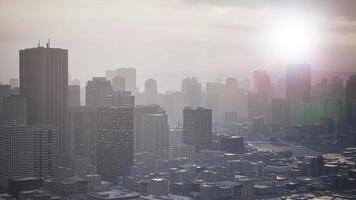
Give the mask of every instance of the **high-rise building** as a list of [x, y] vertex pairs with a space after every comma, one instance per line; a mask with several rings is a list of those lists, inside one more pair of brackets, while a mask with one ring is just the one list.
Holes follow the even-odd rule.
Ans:
[[253, 75], [255, 92], [262, 101], [264, 107], [266, 107], [271, 97], [272, 88], [271, 81], [269, 74], [265, 71], [259, 70], [255, 71], [254, 71]]
[[108, 97], [108, 105], [114, 107], [132, 107], [132, 109], [135, 105], [135, 96], [131, 95], [131, 92], [127, 91], [122, 91], [120, 92], [114, 92], [110, 95]]
[[356, 75], [353, 75], [348, 79], [346, 83], [345, 94], [345, 112], [347, 121], [349, 126], [354, 130], [356, 130]]
[[311, 95], [311, 68], [309, 64], [302, 64], [298, 65], [289, 65], [287, 66], [286, 83], [286, 96], [290, 103], [299, 102], [305, 101], [310, 99]]
[[116, 76], [120, 76], [124, 78], [125, 80], [126, 85], [125, 90], [129, 91], [133, 94], [137, 93], [136, 92], [136, 69], [134, 68], [118, 68], [117, 70], [116, 68], [115, 74]]
[[128, 176], [133, 163], [134, 148], [133, 144], [134, 136], [134, 125], [133, 108], [123, 107], [101, 107], [97, 109], [97, 162], [98, 174], [100, 174], [104, 180], [116, 183], [118, 176]]
[[199, 150], [210, 146], [212, 141], [212, 112], [210, 109], [206, 109], [201, 107], [199, 107], [195, 109], [190, 107], [186, 107], [183, 111], [183, 140], [184, 144], [193, 145], [195, 145], [198, 151]]
[[149, 114], [165, 114], [165, 112], [163, 108], [162, 108], [158, 105], [139, 105], [134, 107], [134, 125], [135, 123], [134, 139], [135, 153], [143, 152], [143, 148], [142, 150], [143, 144], [143, 137], [144, 137], [142, 132], [143, 116]]
[[71, 106], [79, 106], [81, 105], [80, 98], [80, 86], [78, 85], [69, 85], [68, 88], [68, 105]]
[[70, 144], [70, 155], [73, 157], [79, 157], [88, 162], [88, 164], [96, 165], [96, 108], [88, 106], [70, 106], [68, 109], [68, 131], [70, 139], [69, 138]]
[[182, 84], [183, 100], [183, 105], [189, 107], [197, 107], [201, 106], [201, 96], [202, 90], [201, 83], [195, 78], [186, 78], [182, 80]]
[[68, 49], [53, 48], [52, 49], [48, 42], [46, 48], [39, 46], [36, 48], [32, 48], [20, 50], [20, 94], [27, 99], [28, 105], [28, 122], [31, 124], [52, 124], [58, 127], [60, 150], [62, 156], [62, 164], [67, 163], [68, 157], [68, 145], [66, 130], [66, 120], [68, 101]]
[[58, 166], [59, 154], [59, 140], [58, 129], [48, 125], [37, 125], [32, 128], [33, 142], [33, 151], [34, 157], [33, 155], [34, 169], [34, 176], [39, 178], [43, 178], [54, 177]]
[[142, 125], [141, 129], [144, 140], [143, 141], [143, 145], [142, 149], [146, 152], [148, 152], [162, 155], [167, 157], [168, 153], [168, 122], [168, 118], [166, 114], [145, 114], [147, 115], [143, 115], [142, 121]]
[[206, 83], [206, 102], [207, 108], [211, 109], [214, 113], [218, 114], [222, 111], [223, 101], [222, 103], [224, 89], [224, 85], [220, 83], [211, 82], [207, 82], [209, 83]]
[[0, 126], [0, 186], [0, 190], [6, 191], [8, 187], [8, 178], [21, 178], [25, 177], [34, 176], [34, 158], [33, 149], [34, 147], [33, 142], [32, 127], [28, 126]]
[[93, 80], [87, 82], [86, 91], [86, 105], [88, 106], [97, 107], [108, 106], [108, 96], [112, 94], [112, 91], [111, 82], [104, 77], [94, 77]]
[[8, 97], [7, 97], [3, 100], [4, 112], [4, 123], [8, 125], [27, 125], [27, 102], [26, 98], [23, 97], [18, 95], [12, 95]]
[[147, 79], [145, 82], [145, 89], [144, 93], [145, 97], [145, 104], [156, 104], [157, 102], [157, 93], [158, 95], [157, 88], [157, 84], [156, 80], [152, 79]]
[[125, 91], [126, 87], [126, 82], [125, 78], [124, 78], [120, 76], [115, 76], [112, 80], [112, 87], [114, 92], [121, 92]]

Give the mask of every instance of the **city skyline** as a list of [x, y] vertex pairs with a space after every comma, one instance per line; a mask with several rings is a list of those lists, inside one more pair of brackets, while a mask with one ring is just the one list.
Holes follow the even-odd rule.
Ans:
[[[0, 200], [130, 200], [298, 200], [356, 199], [356, 67], [356, 1], [346, 0], [279, 0], [264, 2], [257, 0], [244, 1], [230, 0], [153, 0], [149, 2], [137, 0], [96, 0], [0, 1], [0, 31], [0, 54]], [[44, 43], [40, 40], [33, 44], [36, 38], [50, 37]]]
[[[269, 41], [265, 36], [275, 24], [280, 22], [280, 18], [299, 17], [303, 20], [315, 23], [319, 44], [308, 62], [315, 70], [352, 71], [356, 61], [352, 52], [356, 52], [354, 29], [354, 15], [351, 11], [355, 6], [355, 1], [343, 0], [336, 3], [332, 1], [301, 1], [297, 3], [292, 1], [264, 3], [253, 1], [248, 3], [225, 0], [218, 3], [206, 0], [198, 1], [179, 0], [168, 1], [156, 0], [150, 3], [133, 1], [79, 1], [75, 2], [61, 1], [41, 2], [37, 8], [36, 3], [4, 0], [0, 2], [2, 28], [0, 40], [4, 46], [0, 51], [0, 59], [4, 61], [0, 68], [0, 81], [6, 84], [8, 77], [17, 77], [17, 68], [16, 55], [23, 46], [37, 46], [37, 41], [41, 40], [43, 46], [50, 37], [52, 44], [69, 50], [69, 72], [73, 78], [79, 78], [83, 83], [95, 76], [104, 76], [105, 70], [123, 67], [132, 67], [138, 69], [138, 87], [143, 90], [144, 81], [149, 78], [155, 78], [159, 85], [158, 90], [163, 91], [180, 88], [180, 79], [189, 76], [196, 76], [205, 82], [224, 77], [230, 74], [244, 78], [257, 69], [272, 71], [283, 69], [285, 65], [280, 56], [270, 55], [275, 50], [265, 42]], [[158, 71], [168, 75], [163, 76]], [[219, 75], [215, 72], [219, 68]], [[92, 12], [96, 13], [94, 19]]]

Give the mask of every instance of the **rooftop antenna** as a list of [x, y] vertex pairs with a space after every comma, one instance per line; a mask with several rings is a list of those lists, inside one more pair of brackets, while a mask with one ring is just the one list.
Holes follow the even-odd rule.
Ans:
[[48, 41], [46, 47], [49, 48], [50, 48], [50, 39], [48, 37]]
[[38, 47], [40, 47], [40, 40], [38, 40]]

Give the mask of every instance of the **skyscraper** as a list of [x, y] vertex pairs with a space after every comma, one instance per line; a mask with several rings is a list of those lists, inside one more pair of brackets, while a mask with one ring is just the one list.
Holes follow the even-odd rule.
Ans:
[[146, 152], [154, 153], [156, 154], [160, 154], [167, 157], [168, 155], [168, 130], [169, 132], [168, 123], [168, 118], [166, 114], [148, 114], [143, 116], [142, 125], [141, 131], [142, 131], [143, 136], [144, 140], [143, 141], [143, 145], [142, 149]]
[[256, 70], [258, 71], [254, 71], [253, 75], [255, 91], [259, 98], [261, 98], [265, 107], [266, 107], [268, 102], [271, 97], [272, 87], [271, 83], [271, 79], [269, 75], [266, 71], [260, 70]]
[[6, 191], [8, 186], [8, 178], [21, 178], [25, 177], [34, 176], [34, 158], [33, 149], [34, 147], [33, 142], [32, 127], [28, 126], [0, 126], [0, 186], [0, 190]]
[[192, 145], [196, 145], [197, 150], [208, 147], [210, 144], [211, 146], [212, 138], [212, 112], [210, 109], [206, 109], [201, 107], [199, 107], [195, 109], [189, 107], [185, 107], [183, 111], [183, 138], [184, 144]]
[[86, 105], [89, 106], [95, 107], [108, 106], [108, 96], [112, 94], [112, 91], [111, 82], [104, 77], [94, 77], [93, 80], [87, 82], [86, 91]]
[[193, 107], [197, 107], [201, 106], [201, 83], [195, 78], [186, 78], [182, 80], [182, 84], [183, 100], [183, 104], [184, 106]]
[[144, 115], [151, 114], [164, 114], [165, 112], [163, 108], [162, 108], [158, 105], [139, 105], [134, 107], [134, 125], [135, 123], [134, 140], [135, 151], [136, 153], [140, 152], [143, 152], [143, 148], [142, 150], [143, 144], [143, 140], [144, 140], [142, 131], [143, 133], [142, 127], [143, 119]]
[[120, 76], [124, 78], [125, 80], [126, 89], [125, 90], [129, 91], [133, 94], [137, 93], [136, 92], [136, 69], [134, 68], [118, 68], [117, 70], [116, 68], [115, 74], [116, 76]]
[[70, 139], [70, 153], [71, 157], [79, 157], [87, 161], [87, 164], [96, 165], [96, 108], [88, 106], [70, 106], [68, 109], [68, 131]]
[[68, 88], [68, 105], [73, 106], [79, 106], [81, 105], [80, 98], [80, 85], [69, 85]]
[[101, 107], [97, 109], [97, 163], [98, 173], [102, 176], [103, 180], [110, 181], [115, 184], [118, 176], [125, 176], [129, 175], [130, 169], [133, 164], [133, 158], [134, 148], [133, 144], [134, 136], [134, 127], [133, 108], [121, 107]]
[[132, 109], [135, 105], [135, 96], [131, 95], [131, 92], [127, 91], [122, 91], [120, 92], [114, 92], [110, 95], [108, 97], [108, 105], [114, 107], [132, 107]]
[[37, 125], [32, 128], [33, 142], [33, 151], [34, 157], [33, 155], [34, 169], [34, 176], [39, 178], [43, 178], [54, 177], [58, 166], [59, 154], [58, 149], [59, 151], [58, 144], [59, 138], [57, 129], [51, 126], [45, 125]]
[[347, 121], [349, 125], [354, 130], [356, 130], [356, 75], [353, 75], [348, 79], [346, 83], [345, 94], [345, 109]]
[[4, 110], [5, 124], [10, 125], [27, 125], [27, 102], [26, 98], [23, 97], [18, 95], [13, 95], [5, 98], [3, 103], [4, 107]]
[[289, 102], [297, 102], [306, 101], [310, 99], [311, 95], [311, 68], [309, 64], [301, 64], [297, 65], [289, 65], [287, 66], [286, 87], [286, 95]]
[[120, 76], [115, 76], [112, 80], [112, 87], [114, 92], [121, 92], [126, 90], [126, 82], [125, 78], [124, 78]]
[[28, 120], [30, 124], [52, 124], [58, 127], [59, 133], [60, 152], [67, 162], [68, 155], [68, 141], [66, 141], [66, 119], [68, 100], [68, 49], [51, 48], [48, 42], [46, 48], [39, 46], [35, 48], [20, 50], [20, 92], [22, 96], [27, 98], [28, 106]]
[[147, 79], [145, 82], [145, 89], [144, 93], [145, 97], [145, 104], [156, 104], [157, 102], [157, 93], [158, 95], [157, 88], [157, 84], [156, 80], [152, 79]]

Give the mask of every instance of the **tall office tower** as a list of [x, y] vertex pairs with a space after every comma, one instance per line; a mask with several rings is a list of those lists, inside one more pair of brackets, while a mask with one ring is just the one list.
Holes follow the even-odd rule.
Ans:
[[183, 111], [183, 138], [184, 144], [193, 145], [195, 145], [197, 150], [199, 150], [210, 146], [212, 141], [212, 112], [210, 109], [206, 109], [201, 107], [199, 107], [195, 109], [189, 107], [185, 107]]
[[34, 167], [34, 175], [39, 178], [54, 177], [58, 166], [59, 154], [59, 137], [58, 130], [54, 127], [47, 125], [35, 125], [32, 130], [33, 138], [33, 149], [34, 157], [33, 155]]
[[139, 153], [143, 152], [143, 148], [142, 150], [143, 144], [143, 140], [144, 135], [142, 135], [143, 130], [140, 129], [142, 129], [143, 119], [144, 115], [153, 114], [165, 114], [165, 112], [163, 108], [162, 108], [158, 105], [139, 105], [134, 107], [134, 122], [135, 126], [134, 135], [134, 139], [135, 153]]
[[112, 80], [112, 87], [114, 92], [121, 92], [125, 91], [126, 86], [126, 82], [125, 78], [124, 78], [120, 76], [115, 76]]
[[253, 120], [254, 117], [263, 116], [265, 112], [263, 104], [263, 100], [256, 94], [252, 93], [248, 93], [247, 96], [247, 108], [248, 118], [250, 121]]
[[296, 102], [303, 102], [309, 100], [311, 96], [311, 68], [309, 64], [301, 64], [299, 65], [289, 65], [287, 66], [286, 83], [286, 94], [287, 98], [291, 103]]
[[180, 92], [169, 91], [162, 95], [162, 107], [166, 110], [169, 117], [169, 125], [172, 126], [177, 126], [178, 123], [181, 123], [182, 117], [183, 104], [182, 97], [182, 93]]
[[183, 145], [183, 129], [180, 127], [173, 127], [175, 128], [170, 128], [169, 131], [169, 148], [171, 148], [175, 146], [182, 145]]
[[348, 124], [352, 129], [352, 130], [356, 130], [356, 75], [353, 75], [348, 79], [346, 83], [345, 94], [345, 111], [346, 117]]
[[109, 181], [115, 184], [118, 176], [125, 176], [129, 175], [130, 169], [133, 164], [133, 160], [134, 148], [133, 144], [134, 136], [134, 125], [133, 108], [117, 107], [101, 107], [97, 109], [97, 164], [98, 174], [102, 175], [103, 180]]
[[79, 157], [87, 161], [87, 164], [96, 165], [96, 108], [88, 106], [70, 106], [68, 109], [68, 131], [70, 139], [69, 138], [70, 144], [70, 153], [71, 157]]
[[51, 48], [47, 42], [47, 48], [41, 47], [20, 50], [20, 93], [22, 96], [27, 98], [28, 106], [28, 120], [30, 124], [52, 124], [58, 127], [58, 131], [60, 136], [60, 152], [62, 156], [65, 156], [62, 164], [67, 163], [68, 155], [67, 141], [64, 139], [68, 138], [66, 132], [66, 120], [68, 101], [68, 49]]
[[116, 76], [120, 76], [124, 78], [126, 81], [126, 90], [132, 92], [130, 93], [135, 94], [136, 92], [136, 69], [134, 68], [118, 68], [117, 70], [116, 68], [115, 74]]
[[206, 104], [207, 108], [211, 109], [214, 113], [214, 115], [220, 113], [222, 110], [223, 103], [222, 101], [224, 89], [224, 85], [220, 83], [211, 82], [207, 82], [209, 83], [206, 83]]
[[34, 176], [33, 142], [32, 131], [32, 127], [26, 126], [0, 126], [0, 186], [0, 190], [5, 191], [8, 189], [8, 178], [20, 178]]
[[258, 98], [262, 98], [263, 103], [265, 104], [266, 107], [269, 100], [271, 97], [272, 88], [271, 81], [269, 74], [265, 71], [259, 70], [255, 71], [254, 71], [253, 75], [255, 92], [260, 97]]
[[81, 105], [80, 98], [80, 86], [78, 85], [69, 85], [68, 88], [68, 105], [71, 106], [79, 106]]
[[195, 78], [186, 78], [182, 80], [182, 84], [183, 100], [183, 105], [189, 107], [197, 107], [201, 106], [201, 97], [202, 93], [201, 88], [201, 83]]
[[167, 157], [168, 155], [168, 134], [169, 130], [168, 123], [168, 118], [166, 114], [146, 114], [148, 115], [143, 115], [141, 131], [144, 139], [143, 141], [143, 145], [142, 149], [146, 152], [152, 153]]
[[[241, 113], [238, 109], [239, 101], [239, 94], [241, 90], [241, 89], [238, 88], [238, 80], [235, 78], [227, 78], [225, 82], [225, 87], [223, 97], [223, 108], [222, 108], [224, 113], [223, 116], [223, 121], [226, 122], [236, 122], [238, 115], [238, 110], [240, 114]], [[233, 120], [229, 120], [229, 118], [231, 119]]]
[[93, 80], [87, 82], [86, 91], [86, 105], [88, 106], [97, 107], [108, 106], [108, 96], [112, 94], [112, 91], [111, 82], [105, 79], [107, 78], [104, 77], [94, 77]]
[[123, 91], [121, 92], [114, 92], [110, 95], [108, 97], [108, 105], [111, 107], [132, 107], [132, 109], [135, 105], [135, 96], [131, 95], [131, 92], [127, 91]]
[[27, 102], [26, 98], [23, 97], [18, 95], [11, 95], [13, 96], [6, 97], [3, 102], [4, 110], [4, 120], [5, 124], [10, 125], [27, 125]]
[[9, 78], [9, 83], [12, 89], [13, 88], [19, 87], [19, 80], [16, 78], [11, 78], [10, 80]]
[[152, 79], [147, 79], [145, 82], [145, 88], [144, 92], [145, 100], [145, 104], [156, 104], [157, 102], [158, 95], [157, 88], [157, 84], [156, 80]]

